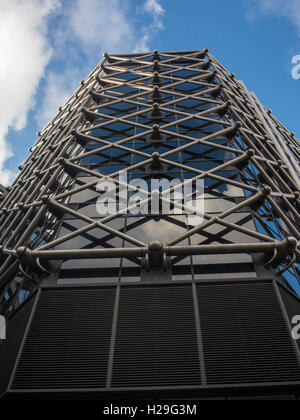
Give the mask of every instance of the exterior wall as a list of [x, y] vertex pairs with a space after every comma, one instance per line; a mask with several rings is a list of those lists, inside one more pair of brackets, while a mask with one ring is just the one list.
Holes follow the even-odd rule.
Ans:
[[[24, 317], [18, 340], [0, 344], [0, 357], [5, 361], [11, 347], [14, 356], [10, 361], [1, 390], [10, 383], [9, 395], [35, 394], [44, 390], [52, 395], [68, 392], [74, 395], [128, 393], [130, 389], [155, 393], [171, 391], [178, 396], [184, 389], [204, 395], [233, 395], [238, 389], [251, 395], [261, 388], [298, 393], [300, 381], [298, 344], [291, 338], [291, 320], [299, 307], [299, 208], [299, 141], [230, 73], [207, 50], [203, 51], [106, 56], [43, 131], [15, 183], [3, 193], [0, 208], [0, 313], [9, 318], [10, 332], [16, 327], [21, 311], [29, 311], [30, 298], [39, 290], [39, 299], [31, 320]], [[204, 181], [198, 202], [204, 205], [203, 212], [198, 211], [198, 221], [193, 223], [186, 203], [178, 202], [178, 196], [167, 196], [168, 186], [161, 188], [160, 194], [150, 189], [152, 180], [173, 182], [182, 185], [192, 180], [191, 198], [197, 198], [196, 179]], [[99, 215], [99, 200], [106, 198], [113, 211]], [[109, 183], [118, 193], [107, 196], [105, 189]], [[119, 178], [126, 170], [127, 178]]]

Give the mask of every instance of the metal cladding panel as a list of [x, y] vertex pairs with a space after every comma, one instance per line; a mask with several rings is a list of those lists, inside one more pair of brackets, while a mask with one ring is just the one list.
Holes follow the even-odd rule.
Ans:
[[43, 290], [40, 298], [25, 346], [23, 350], [13, 383], [12, 389], [47, 389], [78, 388], [105, 388], [107, 373], [115, 292], [113, 288], [94, 289]]
[[300, 366], [297, 360], [295, 349], [275, 293], [272, 283], [227, 284], [197, 285], [198, 293], [199, 309], [202, 328], [207, 381], [208, 385], [223, 384], [268, 383], [300, 381]]
[[200, 367], [197, 344], [195, 320], [193, 302], [192, 285], [185, 286], [149, 287], [139, 287], [125, 288], [121, 290], [113, 374], [112, 387], [149, 386], [168, 386], [201, 385]]

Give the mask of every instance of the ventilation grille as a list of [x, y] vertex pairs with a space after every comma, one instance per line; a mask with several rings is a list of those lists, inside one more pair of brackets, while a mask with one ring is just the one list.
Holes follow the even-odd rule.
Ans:
[[279, 382], [300, 380], [300, 371], [295, 352], [278, 301], [274, 292], [273, 285], [269, 284], [235, 284], [203, 286], [198, 286], [198, 297], [204, 347], [207, 381], [208, 385], [219, 384], [227, 384]]
[[14, 389], [93, 388], [105, 388], [106, 382], [115, 291], [103, 288], [87, 290], [83, 289], [53, 290], [44, 290], [41, 295], [31, 328], [22, 355], [13, 384]]
[[113, 375], [113, 386], [117, 387], [142, 386], [171, 386], [201, 384], [200, 367], [197, 344], [195, 320], [191, 285], [187, 286], [123, 288], [121, 293]]
[[[116, 288], [104, 287], [42, 290], [30, 330], [18, 364], [12, 388], [16, 390], [92, 389], [165, 388], [171, 387], [239, 385], [271, 383], [300, 382], [300, 370], [292, 340], [271, 282], [260, 283], [254, 282], [226, 282], [197, 284], [194, 290], [191, 283], [159, 285], [121, 285], [118, 305], [115, 309]], [[200, 318], [203, 352], [201, 353], [200, 330], [197, 331], [196, 317], [197, 311]], [[117, 323], [113, 325], [114, 308]], [[198, 307], [193, 306], [198, 297]], [[205, 368], [200, 373], [200, 366]]]

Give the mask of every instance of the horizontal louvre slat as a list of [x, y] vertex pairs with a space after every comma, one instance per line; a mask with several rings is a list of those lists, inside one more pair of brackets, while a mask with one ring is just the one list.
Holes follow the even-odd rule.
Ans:
[[113, 387], [140, 386], [149, 386], [200, 385], [201, 381], [192, 294], [192, 286], [150, 287], [141, 287], [121, 289], [121, 293], [113, 374]]
[[[300, 382], [300, 369], [292, 342], [278, 300], [271, 282], [262, 283], [252, 282], [242, 283], [237, 282], [200, 283], [196, 285], [204, 355], [205, 372], [209, 386], [294, 382]], [[106, 389], [116, 288], [96, 287], [91, 289], [80, 288], [42, 290], [33, 320], [16, 372], [12, 388], [16, 390], [45, 389]], [[202, 386], [193, 296], [191, 283], [184, 284], [121, 286], [117, 320], [116, 339], [113, 355], [112, 388]]]
[[201, 318], [207, 379], [208, 385], [221, 384], [234, 384], [268, 382], [280, 382], [296, 380], [300, 380], [300, 367], [297, 361], [295, 352], [273, 287], [271, 283], [254, 284], [223, 284], [197, 285], [200, 317]]
[[48, 290], [42, 291], [32, 324], [13, 383], [13, 389], [46, 389], [79, 388], [84, 387], [88, 388], [95, 387], [104, 388], [106, 384], [114, 302], [115, 289], [104, 288], [91, 290], [78, 289], [60, 290]]

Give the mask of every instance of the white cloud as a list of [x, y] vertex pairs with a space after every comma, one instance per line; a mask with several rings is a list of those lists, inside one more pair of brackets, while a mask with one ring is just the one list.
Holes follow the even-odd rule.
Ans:
[[[137, 51], [141, 46], [141, 38], [140, 29], [137, 28], [139, 22], [135, 22], [127, 1], [121, 0], [76, 0], [69, 12], [69, 24], [70, 36], [74, 36], [83, 44], [84, 48], [90, 49], [94, 47], [98, 48], [99, 53], [106, 51], [112, 53], [130, 52]], [[147, 40], [149, 42], [151, 38], [159, 30], [163, 29], [162, 17], [164, 13], [162, 6], [158, 0], [145, 0], [140, 8], [143, 13], [149, 14], [153, 21], [142, 29], [143, 33], [148, 35]], [[142, 42], [143, 46], [148, 52], [149, 48], [148, 43]]]
[[[101, 58], [102, 54], [107, 51], [116, 53], [133, 49], [136, 41], [133, 28], [127, 15], [126, 5], [120, 0], [74, 0], [65, 5], [56, 37], [53, 41], [56, 43], [57, 57], [59, 64], [59, 70], [49, 71], [46, 75], [45, 85], [43, 89], [43, 101], [40, 109], [37, 114], [37, 122], [41, 128], [53, 118], [57, 111], [58, 107], [63, 105], [79, 84], [80, 80], [86, 76]], [[60, 51], [68, 51], [67, 57], [62, 55]], [[80, 53], [85, 59], [79, 58]]]
[[97, 47], [103, 51], [119, 52], [125, 49], [131, 49], [135, 40], [133, 27], [130, 23], [129, 19], [126, 15], [127, 9], [125, 3], [120, 0], [76, 0], [70, 9], [69, 16], [69, 20], [70, 24], [69, 29], [71, 31], [70, 35], [76, 36], [78, 40], [83, 43], [85, 48]]
[[42, 92], [43, 96], [43, 101], [40, 108], [37, 110], [36, 117], [37, 122], [40, 128], [44, 128], [46, 124], [50, 122], [58, 111], [58, 107], [63, 106], [78, 86], [80, 78], [78, 73], [76, 69], [70, 68], [66, 68], [61, 74], [57, 74], [52, 71], [49, 71], [46, 78], [46, 82]]
[[260, 15], [268, 15], [273, 14], [279, 16], [283, 16], [287, 18], [297, 27], [299, 35], [300, 36], [300, 0], [246, 0], [246, 4], [248, 7], [247, 17], [251, 20], [256, 18]]
[[42, 76], [51, 57], [52, 51], [48, 44], [46, 36], [45, 23], [47, 16], [57, 8], [60, 4], [58, 0], [0, 0], [0, 60], [1, 64], [0, 95], [0, 169], [0, 183], [7, 184], [11, 182], [14, 174], [5, 168], [5, 161], [12, 156], [11, 149], [5, 139], [9, 129], [22, 130], [26, 125], [28, 112], [34, 105], [34, 96]]
[[146, 0], [146, 1], [144, 5], [144, 10], [149, 13], [152, 13], [158, 16], [159, 16], [163, 15], [164, 11], [164, 10], [160, 3], [156, 0]]
[[143, 35], [140, 39], [135, 48], [135, 52], [140, 51], [148, 51], [148, 45], [150, 41], [159, 31], [164, 29], [163, 22], [163, 16], [165, 11], [158, 0], [146, 0], [141, 9], [143, 13], [147, 13], [153, 17], [153, 23], [151, 23], [147, 26], [145, 26], [142, 30]]
[[[125, 52], [148, 51], [151, 39], [163, 28], [163, 17], [164, 11], [159, 0], [141, 0], [139, 10], [141, 14], [137, 13], [130, 1], [125, 0], [0, 0], [0, 151], [0, 183], [9, 184], [15, 175], [5, 167], [7, 159], [13, 155], [6, 139], [9, 129], [21, 130], [26, 126], [28, 111], [34, 108], [36, 92], [43, 78], [43, 82], [39, 95], [39, 103], [34, 116], [40, 129], [53, 118], [59, 106], [63, 105], [78, 85], [80, 80], [91, 71], [92, 66], [96, 65], [104, 52], [117, 53]], [[49, 18], [55, 10], [56, 17], [54, 30], [49, 30]]]
[[[84, 77], [91, 71], [91, 67], [97, 64], [104, 52], [115, 53], [149, 51], [149, 43], [159, 30], [163, 29], [162, 18], [164, 11], [160, 4], [157, 0], [147, 0], [141, 5], [142, 12], [150, 17], [150, 23], [138, 31], [134, 23], [128, 3], [123, 0], [72, 0], [71, 4], [63, 10], [64, 17], [57, 32], [57, 50], [68, 50], [67, 67], [55, 73], [51, 71], [47, 76], [44, 91], [44, 98], [42, 106], [37, 116], [38, 123], [42, 126], [51, 120], [57, 111], [58, 107], [64, 104], [79, 83], [80, 79]], [[79, 57], [80, 53], [84, 57], [85, 65]], [[67, 48], [72, 48], [71, 52]]]

